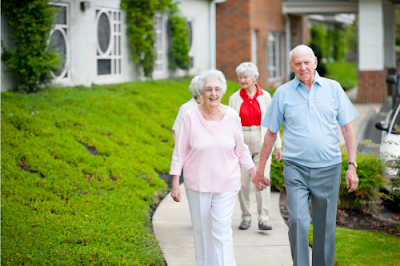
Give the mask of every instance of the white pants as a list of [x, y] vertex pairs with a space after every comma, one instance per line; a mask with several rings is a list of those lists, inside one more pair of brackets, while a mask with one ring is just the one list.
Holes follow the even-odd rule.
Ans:
[[[250, 193], [252, 184], [250, 172], [241, 165], [241, 189], [238, 195], [242, 212], [242, 221], [252, 221], [252, 215], [250, 209]], [[253, 159], [255, 166], [258, 167], [259, 160], [260, 156], [261, 142], [261, 129], [256, 130], [248, 131], [243, 130], [244, 139], [244, 143], [249, 146], [249, 151]], [[270, 186], [262, 191], [256, 191], [256, 197], [258, 217], [258, 221], [268, 221], [269, 217], [270, 203]], [[268, 178], [270, 178], [271, 160], [271, 155], [267, 161], [265, 168], [265, 173]]]
[[195, 245], [195, 250], [196, 266], [235, 266], [233, 242], [231, 224], [233, 211], [237, 196], [237, 192], [205, 193], [186, 189], [190, 209]]

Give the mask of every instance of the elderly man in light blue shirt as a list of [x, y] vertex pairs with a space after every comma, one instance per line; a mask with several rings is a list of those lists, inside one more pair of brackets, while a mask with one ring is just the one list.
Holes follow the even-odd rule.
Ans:
[[341, 127], [348, 153], [349, 165], [346, 174], [346, 182], [349, 192], [356, 191], [359, 181], [356, 171], [356, 146], [353, 129], [350, 122], [356, 118], [358, 114], [338, 82], [321, 77], [316, 71], [317, 60], [312, 49], [304, 45], [299, 45], [289, 53], [291, 70], [296, 74], [295, 79], [279, 87], [275, 93], [263, 120], [261, 125], [268, 128], [261, 151], [259, 165], [253, 182], [260, 191], [269, 185], [270, 180], [264, 176], [264, 168], [274, 142], [283, 122], [285, 123], [283, 135], [284, 146], [283, 151], [285, 185], [288, 199], [289, 223], [289, 234], [293, 263], [297, 266], [309, 266], [308, 235], [310, 222], [309, 205], [309, 195], [312, 199], [313, 223], [313, 265], [324, 266], [334, 266], [336, 216], [341, 174], [341, 164], [342, 158], [339, 146], [340, 142], [337, 129], [337, 122]]

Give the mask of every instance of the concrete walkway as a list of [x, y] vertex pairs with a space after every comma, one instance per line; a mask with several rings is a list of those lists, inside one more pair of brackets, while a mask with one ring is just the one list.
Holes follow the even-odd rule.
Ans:
[[[236, 203], [232, 221], [232, 225], [235, 255], [236, 262], [238, 266], [256, 266], [260, 265], [279, 266], [288, 266], [293, 265], [288, 237], [288, 229], [280, 213], [279, 204], [279, 200], [280, 194], [276, 192], [271, 192], [271, 212], [269, 221], [273, 228], [271, 231], [259, 231], [257, 224], [257, 214], [254, 190], [251, 194], [251, 211], [253, 215], [252, 225], [249, 230], [243, 231], [238, 229], [241, 219], [241, 214], [239, 202]], [[153, 226], [155, 234], [160, 241], [160, 246], [164, 253], [168, 266], [188, 266], [195, 265], [194, 243], [193, 238], [189, 208], [184, 187], [181, 184], [182, 202], [176, 203], [173, 201], [169, 194], [165, 197], [158, 207], [153, 217]], [[355, 104], [356, 88], [347, 92], [349, 97], [352, 101], [360, 116], [352, 122], [353, 127], [355, 131], [357, 141], [363, 139], [366, 126], [371, 118], [379, 111], [381, 104]], [[345, 144], [339, 126], [338, 128], [341, 139], [341, 144]], [[310, 255], [310, 266], [311, 264], [311, 253]]]

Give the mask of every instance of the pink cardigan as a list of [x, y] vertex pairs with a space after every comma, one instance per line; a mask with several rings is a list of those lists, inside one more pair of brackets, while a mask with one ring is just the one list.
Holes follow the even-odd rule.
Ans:
[[230, 107], [222, 120], [215, 130], [211, 128], [201, 114], [197, 106], [185, 111], [178, 134], [171, 163], [170, 175], [180, 175], [183, 167], [184, 175], [184, 184], [186, 188], [200, 192], [217, 192], [236, 191], [241, 189], [241, 174], [239, 162], [248, 170], [255, 166], [249, 153], [247, 145], [243, 141], [243, 136], [240, 118], [238, 114]]

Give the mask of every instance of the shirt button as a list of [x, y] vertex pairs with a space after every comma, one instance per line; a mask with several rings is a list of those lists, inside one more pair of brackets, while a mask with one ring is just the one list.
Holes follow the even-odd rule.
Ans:
[[252, 103], [252, 101], [249, 102]]

